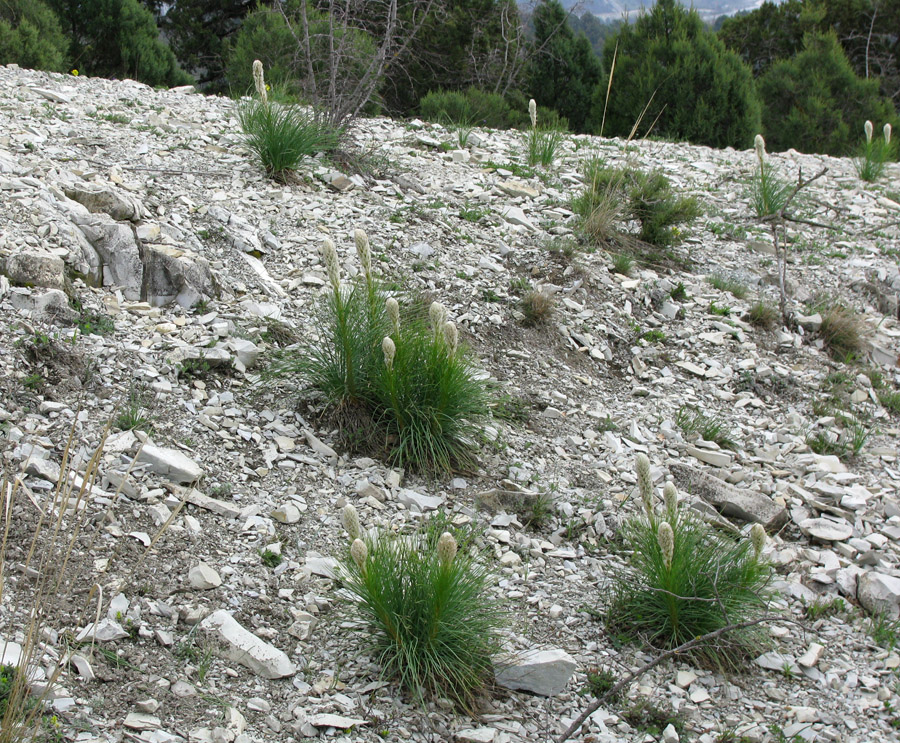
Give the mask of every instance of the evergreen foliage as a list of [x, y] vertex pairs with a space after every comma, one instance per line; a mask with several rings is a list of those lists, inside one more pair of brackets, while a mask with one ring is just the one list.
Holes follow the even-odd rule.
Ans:
[[179, 68], [172, 50], [162, 41], [152, 13], [135, 0], [51, 0], [51, 5], [59, 17], [64, 19], [64, 29], [70, 40], [70, 65], [85, 74], [105, 77], [132, 78], [151, 85], [176, 85], [190, 83], [190, 77]]
[[64, 71], [66, 64], [67, 42], [55, 13], [41, 0], [0, 0], [0, 64], [14, 63], [26, 68], [56, 71]]
[[828, 154], [839, 156], [848, 154], [856, 144], [859, 132], [865, 120], [896, 122], [896, 116], [889, 102], [880, 95], [878, 81], [861, 79], [855, 74], [834, 33], [824, 34], [808, 34], [804, 41], [804, 49], [790, 59], [775, 62], [759, 80], [758, 87], [763, 104], [763, 128], [769, 148], [778, 152], [792, 147], [802, 152]]
[[[653, 133], [667, 138], [685, 140], [714, 147], [749, 147], [759, 128], [759, 108], [750, 71], [745, 64], [706, 28], [696, 11], [688, 11], [672, 0], [660, 0], [651, 12], [640, 16], [635, 23], [623, 26], [619, 34], [608, 41], [604, 50], [604, 65], [609, 71], [618, 44], [614, 83], [607, 110], [604, 134], [628, 136], [646, 108], [643, 124], [644, 130], [655, 121]], [[594, 90], [592, 121], [595, 128], [599, 128], [607, 93], [607, 81], [602, 81]]]
[[566, 21], [568, 14], [558, 0], [545, 0], [536, 9], [532, 18], [535, 30], [534, 46], [537, 50], [529, 68], [529, 83], [532, 97], [543, 105], [555, 110], [566, 119], [574, 132], [586, 132], [592, 92], [602, 79], [602, 65], [585, 34], [575, 35]]

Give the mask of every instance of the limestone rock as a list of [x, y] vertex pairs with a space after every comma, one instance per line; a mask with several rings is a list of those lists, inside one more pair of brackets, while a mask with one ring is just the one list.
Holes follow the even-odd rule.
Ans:
[[103, 213], [118, 221], [138, 221], [143, 217], [144, 210], [139, 201], [130, 196], [122, 194], [112, 188], [98, 184], [81, 182], [64, 186], [63, 191], [67, 197], [83, 205], [92, 213]]
[[552, 648], [545, 650], [535, 650], [524, 652], [500, 664], [495, 674], [497, 683], [509, 689], [526, 691], [543, 696], [553, 696], [562, 692], [575, 670], [576, 662], [571, 656], [561, 649]]
[[138, 455], [138, 463], [148, 463], [151, 471], [171, 479], [178, 483], [190, 483], [199, 480], [203, 474], [203, 470], [198, 464], [178, 450], [160, 447], [150, 444], [145, 444]]
[[895, 621], [900, 615], [900, 578], [874, 571], [870, 571], [860, 576], [858, 581], [857, 596], [862, 606], [872, 614], [883, 613]]
[[191, 588], [199, 590], [206, 590], [218, 587], [222, 584], [222, 580], [217, 571], [205, 563], [201, 562], [199, 564], [191, 568], [188, 575], [188, 582]]
[[10, 255], [0, 263], [0, 272], [7, 276], [13, 284], [25, 286], [34, 286], [65, 290], [65, 265], [62, 259], [56, 256], [32, 251], [24, 251]]
[[761, 523], [768, 531], [776, 531], [787, 522], [788, 516], [786, 509], [766, 496], [751, 490], [738, 489], [722, 480], [692, 467], [678, 463], [672, 463], [670, 469], [677, 485], [688, 493], [699, 496], [721, 511], [723, 515], [741, 519], [745, 521]]
[[243, 627], [226, 610], [217, 610], [200, 622], [201, 629], [213, 636], [218, 642], [221, 655], [229, 660], [240, 663], [259, 676], [269, 679], [281, 678], [295, 674], [297, 669], [284, 652], [264, 641]]

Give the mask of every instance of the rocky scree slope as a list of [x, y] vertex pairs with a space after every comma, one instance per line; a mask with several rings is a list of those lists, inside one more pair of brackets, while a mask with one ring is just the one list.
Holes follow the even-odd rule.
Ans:
[[[91, 535], [76, 544], [74, 591], [50, 622], [37, 661], [44, 671], [75, 652], [53, 696], [61, 730], [67, 739], [173, 741], [285, 740], [324, 735], [340, 740], [545, 741], [562, 730], [590, 700], [580, 695], [587, 670], [601, 666], [620, 674], [651, 657], [635, 647], [616, 647], [585, 607], [599, 609], [614, 566], [616, 525], [635, 511], [633, 456], [648, 453], [658, 485], [673, 477], [687, 503], [714, 505], [740, 530], [759, 519], [772, 531], [767, 552], [777, 568], [777, 612], [805, 623], [771, 625], [772, 647], [741, 674], [727, 676], [683, 662], [664, 664], [630, 686], [627, 706], [643, 699], [682, 714], [681, 739], [711, 743], [730, 731], [748, 741], [792, 739], [856, 742], [895, 740], [899, 654], [871, 638], [869, 614], [900, 612], [900, 515], [897, 412], [884, 408], [876, 385], [897, 385], [900, 221], [895, 164], [879, 186], [859, 183], [850, 161], [788, 153], [771, 158], [787, 177], [829, 168], [804, 194], [803, 216], [834, 228], [791, 224], [789, 277], [794, 307], [823, 292], [862, 313], [869, 348], [863, 364], [833, 363], [817, 336], [818, 319], [807, 315], [796, 332], [755, 330], [744, 318], [753, 300], [777, 296], [770, 236], [752, 216], [748, 192], [756, 155], [675, 144], [568, 136], [550, 169], [524, 169], [520, 133], [475, 130], [462, 150], [455, 133], [432, 124], [361, 120], [353, 135], [373, 166], [365, 178], [311, 159], [291, 186], [270, 183], [242, 147], [232, 101], [180, 90], [156, 91], [135, 82], [78, 78], [0, 67], [0, 415], [4, 465], [21, 468], [33, 501], [16, 504], [17, 532], [24, 544], [40, 504], [49, 502], [71, 427], [76, 468], [122, 411], [144, 426], [110, 432], [89, 500]], [[324, 235], [336, 240], [346, 276], [357, 270], [350, 233], [366, 230], [381, 273], [443, 303], [501, 392], [502, 405], [486, 430], [478, 470], [432, 483], [335, 449], [336, 432], [286, 384], [257, 384], [258, 371], [277, 344], [314, 340], [313, 310], [327, 280], [317, 252]], [[364, 524], [400, 527], [435, 509], [485, 526], [482, 541], [515, 619], [509, 650], [548, 649], [552, 661], [531, 674], [533, 694], [499, 688], [475, 720], [434, 702], [423, 711], [396, 694], [346, 627], [330, 569], [345, 547], [338, 512], [347, 501], [356, 504]], [[704, 212], [677, 250], [691, 265], [637, 267], [629, 278], [613, 273], [609, 255], [573, 248], [569, 199], [580, 189], [580, 164], [591, 155], [666, 173], [679, 192], [697, 195]], [[838, 433], [835, 405], [858, 411], [870, 433], [857, 456], [814, 453], [806, 442], [810, 432]], [[650, 740], [621, 707], [597, 710], [578, 739], [605, 741]], [[725, 424], [735, 444], [732, 451], [684, 430], [685, 405]], [[552, 296], [555, 312], [544, 325], [524, 327], [519, 299], [529, 285]], [[22, 642], [13, 620], [27, 591], [14, 573], [0, 608], [0, 629], [8, 642]], [[527, 524], [528, 504], [538, 492], [552, 496], [556, 512], [542, 528]], [[88, 586], [104, 587], [101, 621], [94, 626], [81, 611]], [[749, 288], [740, 300], [705, 280], [718, 273]], [[808, 605], [844, 598], [845, 610], [808, 619]], [[71, 637], [96, 640], [97, 651], [71, 644]]]

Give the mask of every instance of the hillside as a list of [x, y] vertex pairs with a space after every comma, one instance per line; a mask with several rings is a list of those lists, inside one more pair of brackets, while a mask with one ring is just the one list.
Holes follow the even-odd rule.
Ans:
[[[801, 193], [800, 222], [788, 225], [790, 306], [803, 316], [797, 330], [756, 328], [747, 319], [756, 298], [778, 299], [771, 235], [749, 206], [755, 152], [567, 135], [554, 165], [530, 170], [522, 162], [522, 133], [475, 129], [462, 149], [456, 133], [434, 124], [366, 118], [352, 133], [368, 164], [362, 176], [321, 159], [306, 161], [296, 181], [283, 186], [267, 179], [243, 146], [232, 100], [137, 84], [0, 67], [0, 450], [8, 470], [25, 473], [10, 514], [0, 627], [6, 642], [25, 644], [26, 616], [39, 573], [25, 569], [27, 547], [53, 497], [65, 456], [76, 471], [70, 513], [85, 515], [35, 654], [38, 678], [64, 664], [45, 731], [59, 740], [242, 743], [327, 737], [338, 741], [550, 741], [587, 706], [586, 673], [599, 667], [620, 675], [651, 660], [654, 651], [619, 642], [598, 619], [622, 561], [620, 526], [642, 507], [636, 494], [635, 455], [648, 454], [656, 487], [674, 479], [683, 504], [743, 534], [754, 517], [772, 528], [765, 551], [776, 571], [767, 641], [741, 672], [725, 673], [682, 657], [660, 665], [628, 686], [625, 703], [600, 708], [573, 741], [797, 741], [886, 742], [897, 736], [900, 591], [900, 406], [890, 394], [899, 386], [900, 164], [873, 186], [860, 182], [850, 160], [787, 152], [770, 159], [785, 177], [828, 171]], [[436, 481], [392, 469], [378, 458], [343, 451], [335, 423], [287, 380], [259, 381], [277, 346], [312, 343], [322, 331], [314, 318], [329, 279], [318, 251], [326, 235], [335, 241], [344, 277], [358, 273], [352, 231], [367, 232], [377, 268], [387, 279], [444, 304], [500, 398], [472, 469]], [[556, 661], [532, 679], [548, 696], [498, 687], [473, 718], [438, 700], [423, 710], [384, 679], [347, 619], [332, 560], [347, 555], [340, 509], [354, 502], [363, 523], [401, 530], [437, 511], [483, 530], [477, 540], [497, 577], [491, 588], [515, 618], [506, 650], [552, 649]], [[581, 186], [580, 165], [593, 156], [665, 173], [679, 193], [697, 196], [703, 212], [669, 260], [615, 274], [611, 255], [576, 245], [570, 201]], [[829, 357], [808, 301], [825, 294], [860, 313], [866, 339], [865, 357], [846, 365]], [[544, 324], [524, 325], [521, 298], [528, 286], [552, 296], [553, 313]], [[224, 641], [230, 614], [267, 661], [257, 665]], [[681, 716], [681, 724], [650, 733], [646, 714], [625, 712], [643, 701]], [[530, 524], [520, 506], [540, 492], [552, 498], [553, 514]], [[720, 424], [720, 444], [702, 439], [690, 422]], [[95, 480], [82, 478], [110, 420]], [[42, 540], [36, 555], [57, 556]]]
[[[562, 4], [567, 9], [571, 9], [574, 5], [579, 5], [578, 13], [589, 12], [605, 21], [621, 19], [625, 15], [631, 15], [637, 13], [643, 8], [649, 9], [654, 3], [640, 0], [587, 0], [583, 2], [576, 0], [562, 0]], [[681, 3], [687, 7], [695, 8], [704, 19], [711, 20], [723, 15], [732, 15], [741, 11], [748, 11], [757, 8], [762, 4], [762, 0], [708, 0], [700, 3]]]

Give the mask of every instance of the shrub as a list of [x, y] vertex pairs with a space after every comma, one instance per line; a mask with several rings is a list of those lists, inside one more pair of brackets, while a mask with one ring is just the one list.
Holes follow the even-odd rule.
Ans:
[[419, 105], [420, 115], [427, 120], [464, 126], [476, 126], [499, 129], [510, 128], [513, 117], [511, 106], [502, 95], [481, 90], [473, 86], [461, 91], [441, 90], [431, 91], [421, 99]]
[[[676, 489], [669, 482], [664, 491], [664, 506], [661, 511], [654, 505], [649, 459], [639, 454], [637, 466], [639, 487], [644, 513], [626, 522], [622, 530], [629, 552], [629, 568], [615, 575], [607, 618], [608, 630], [662, 648], [671, 648], [709, 632], [754, 618], [766, 605], [766, 589], [771, 570], [761, 553], [765, 542], [765, 533], [761, 525], [753, 525], [750, 539], [734, 540], [713, 530], [690, 511], [678, 508]], [[703, 647], [695, 652], [698, 656], [726, 666], [734, 666], [761, 641], [760, 633], [746, 630], [724, 635], [715, 646]]]
[[833, 31], [827, 34], [808, 34], [804, 40], [804, 48], [791, 58], [774, 63], [758, 80], [758, 87], [763, 105], [762, 124], [769, 146], [776, 152], [793, 148], [803, 152], [843, 156], [852, 151], [854, 144], [853, 132], [863, 120], [896, 122], [896, 115], [890, 102], [880, 96], [878, 80], [857, 78]]
[[544, 324], [552, 317], [554, 309], [554, 305], [552, 297], [544, 290], [534, 289], [527, 292], [522, 298], [520, 305], [521, 310], [524, 316], [524, 324], [528, 326], [532, 326]]
[[393, 678], [421, 704], [428, 695], [446, 696], [464, 708], [471, 709], [476, 692], [492, 677], [492, 658], [499, 650], [505, 615], [503, 608], [488, 592], [494, 576], [449, 531], [441, 533], [427, 527], [412, 535], [396, 535], [388, 531], [363, 535], [353, 505], [344, 508], [343, 521], [351, 540], [348, 557], [339, 568], [343, 586], [353, 598], [357, 625], [369, 642], [384, 675]]
[[415, 309], [402, 313], [398, 299], [373, 276], [368, 239], [363, 231], [355, 230], [355, 239], [363, 270], [360, 279], [342, 284], [334, 244], [327, 239], [322, 250], [331, 285], [324, 295], [316, 324], [321, 334], [317, 343], [288, 354], [270, 371], [274, 375], [297, 374], [301, 381], [322, 393], [328, 406], [337, 417], [348, 439], [359, 435], [369, 446], [382, 446], [393, 463], [429, 473], [445, 472], [472, 462], [478, 421], [488, 413], [488, 394], [468, 351], [459, 344], [456, 326], [446, 320], [444, 307], [434, 301], [429, 310], [430, 326]]
[[593, 240], [601, 243], [615, 240], [616, 223], [625, 218], [637, 220], [640, 224], [639, 239], [658, 247], [666, 247], [675, 243], [679, 235], [677, 225], [693, 221], [700, 212], [694, 197], [676, 197], [667, 178], [660, 172], [645, 173], [629, 168], [619, 169], [607, 167], [597, 157], [586, 162], [583, 170], [585, 183], [581, 193], [573, 200], [572, 208], [582, 219], [582, 230]]
[[886, 162], [895, 159], [896, 151], [896, 143], [891, 141], [892, 128], [890, 123], [885, 124], [883, 128], [883, 138], [873, 137], [873, 126], [871, 121], [866, 121], [864, 127], [865, 139], [858, 157], [854, 159], [854, 165], [860, 178], [867, 182], [874, 182], [881, 177]]
[[68, 43], [63, 33], [58, 19], [52, 10], [41, 0], [8, 0], [0, 4], [0, 65], [14, 63], [26, 68], [55, 71], [65, 70]]
[[[749, 68], [706, 28], [696, 11], [683, 8], [673, 0], [659, 0], [650, 12], [642, 15], [632, 24], [624, 24], [617, 33], [605, 42], [603, 60], [609, 75], [595, 87], [591, 118], [595, 131], [599, 129], [606, 106], [605, 134], [628, 137], [637, 121], [652, 123], [654, 133], [663, 137], [716, 147], [748, 147], [759, 128], [760, 108]], [[608, 83], [615, 57], [615, 76], [628, 82], [607, 98]]]

